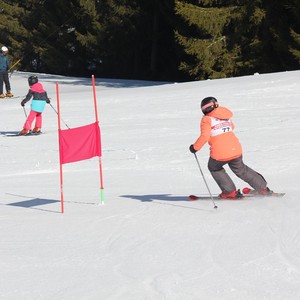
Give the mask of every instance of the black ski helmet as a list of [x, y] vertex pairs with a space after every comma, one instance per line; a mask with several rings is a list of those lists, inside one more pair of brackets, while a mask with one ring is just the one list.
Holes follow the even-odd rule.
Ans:
[[38, 77], [35, 75], [33, 75], [28, 78], [28, 82], [29, 86], [31, 86], [38, 82]]
[[217, 99], [213, 97], [205, 97], [201, 102], [201, 109], [204, 115], [208, 114], [209, 113], [219, 106], [218, 103]]

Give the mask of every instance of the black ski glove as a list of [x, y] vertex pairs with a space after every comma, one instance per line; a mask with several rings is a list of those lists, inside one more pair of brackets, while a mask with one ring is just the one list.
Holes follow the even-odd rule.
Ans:
[[50, 99], [49, 97], [46, 101], [47, 104], [50, 104]]
[[197, 152], [197, 150], [195, 150], [195, 149], [193, 145], [194, 144], [190, 145], [189, 149], [192, 154], [193, 152], [193, 154]]
[[22, 102], [21, 100], [21, 106], [24, 107], [25, 105], [24, 99]]

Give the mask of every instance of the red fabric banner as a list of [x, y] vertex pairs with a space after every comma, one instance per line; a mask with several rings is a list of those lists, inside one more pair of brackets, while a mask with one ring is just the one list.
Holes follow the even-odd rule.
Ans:
[[102, 156], [101, 145], [100, 132], [100, 128], [98, 122], [96, 122], [91, 124], [80, 127], [68, 129], [63, 130], [59, 129], [59, 142], [60, 160], [61, 164], [64, 164], [83, 160], [91, 158], [95, 156]]

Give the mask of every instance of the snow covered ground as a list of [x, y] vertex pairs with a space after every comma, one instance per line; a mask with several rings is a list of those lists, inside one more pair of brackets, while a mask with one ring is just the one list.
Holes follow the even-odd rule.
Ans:
[[[0, 133], [0, 208], [0, 300], [83, 300], [208, 300], [212, 299], [237, 300], [268, 299], [275, 300], [300, 299], [300, 200], [299, 196], [300, 160], [300, 71], [225, 79], [183, 83], [165, 83], [96, 79], [99, 116], [102, 134], [105, 205], [100, 205], [99, 174], [98, 158], [64, 165], [65, 214], [60, 214], [59, 162], [56, 112], [48, 105], [44, 113], [43, 136], [8, 137], [4, 134], [21, 130], [26, 117], [19, 101], [28, 92], [27, 78], [30, 74], [16, 71], [11, 78], [12, 91], [21, 98], [0, 100]], [[202, 114], [199, 109], [200, 100], [207, 96], [215, 96], [223, 106], [230, 108], [234, 114], [235, 131], [244, 147], [244, 162], [265, 176], [271, 189], [287, 193], [284, 198], [262, 198], [233, 201], [215, 200], [218, 206], [217, 211], [210, 200], [190, 202], [186, 199], [189, 194], [208, 195], [207, 191], [194, 157], [188, 150], [189, 145], [195, 141], [199, 133], [199, 124]], [[39, 77], [56, 107], [55, 82], [59, 82], [62, 119], [71, 128], [94, 122], [93, 97], [90, 79], [40, 74]], [[220, 192], [207, 170], [208, 146], [196, 154], [213, 195]], [[243, 189], [247, 185], [233, 176], [238, 187]], [[25, 108], [29, 113], [29, 102]]]

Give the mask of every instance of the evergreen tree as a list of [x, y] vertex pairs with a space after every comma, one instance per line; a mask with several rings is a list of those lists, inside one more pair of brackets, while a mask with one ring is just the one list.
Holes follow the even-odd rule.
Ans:
[[241, 67], [240, 74], [251, 73], [256, 71], [261, 72], [275, 72], [279, 71], [292, 70], [299, 67], [299, 66], [290, 51], [291, 45], [294, 44], [292, 34], [296, 24], [297, 19], [294, 15], [292, 2], [296, 3], [298, 1], [282, 0], [275, 0], [271, 2], [262, 0], [256, 1], [250, 6], [250, 10], [248, 9], [243, 28], [245, 28], [243, 33], [242, 40], [245, 44], [243, 45], [242, 58], [240, 62]]
[[83, 75], [87, 73], [89, 56], [88, 48], [96, 48], [97, 40], [94, 36], [99, 25], [97, 19], [93, 4], [94, 0], [80, 1], [52, 0], [46, 1], [30, 0], [23, 4], [27, 13], [25, 18], [22, 19], [24, 26], [32, 33], [26, 42], [26, 58], [23, 62], [24, 69], [32, 69], [45, 72], [62, 74]]
[[298, 63], [298, 67], [300, 64], [300, 34], [297, 33], [293, 30], [291, 30], [291, 35], [294, 41], [295, 46], [291, 46], [290, 49], [290, 51]]
[[[28, 0], [23, 2], [11, 0], [0, 1], [2, 10], [9, 13], [0, 15], [1, 40], [9, 46], [13, 44], [16, 52], [22, 57], [21, 66], [23, 70], [63, 74], [86, 75], [92, 73], [103, 74], [114, 65], [114, 57], [122, 57], [120, 43], [125, 45], [126, 34], [122, 35], [131, 26], [126, 23], [126, 19], [132, 12], [126, 10], [126, 0], [97, 1], [93, 0]], [[102, 59], [106, 65], [106, 71], [102, 64]], [[109, 56], [113, 59], [105, 59]], [[128, 41], [127, 50], [130, 46]], [[113, 55], [117, 53], [121, 55]]]
[[136, 1], [124, 0], [109, 0], [105, 1], [97, 1], [97, 14], [101, 23], [102, 30], [98, 32], [98, 46], [96, 50], [98, 57], [97, 59], [101, 61], [101, 76], [111, 77], [128, 78], [132, 73], [134, 69], [134, 61], [135, 51], [134, 46], [136, 42], [135, 38], [136, 30], [136, 25], [134, 24], [134, 20], [139, 11]]
[[24, 11], [18, 4], [19, 1], [4, 1], [0, 0], [0, 42], [1, 46], [4, 45], [9, 48], [9, 54], [11, 58], [12, 65], [18, 62], [22, 58], [23, 54], [22, 50], [23, 46], [23, 41], [28, 35], [27, 30], [20, 24], [19, 20], [24, 15]]
[[140, 10], [135, 20], [137, 29], [135, 47], [136, 51], [135, 60], [135, 68], [140, 71], [135, 73], [147, 79], [164, 80], [176, 80], [178, 77], [178, 57], [177, 55], [178, 47], [175, 42], [174, 35], [174, 29], [176, 20], [174, 14], [175, 0], [146, 0], [139, 2]]
[[22, 70], [81, 76], [93, 74], [103, 77], [133, 78], [159, 80], [182, 80], [216, 78], [250, 74], [257, 72], [269, 72], [298, 69], [300, 65], [300, 0], [252, 0], [146, 0], [142, 1], [132, 0], [31, 0], [24, 1], [14, 0], [0, 0], [0, 43], [8, 47], [13, 62], [21, 61], [18, 67]]
[[[180, 64], [180, 69], [188, 73], [193, 78], [198, 79], [228, 77], [236, 74], [236, 68], [235, 61], [240, 52], [239, 46], [232, 42], [235, 35], [235, 29], [241, 18], [242, 12], [242, 7], [230, 5], [222, 5], [220, 0], [217, 5], [213, 5], [214, 1], [199, 1], [197, 5], [191, 3], [198, 1], [176, 1], [176, 14], [182, 17], [188, 26], [184, 26], [176, 31], [176, 37], [178, 41], [184, 48], [187, 55], [186, 59]], [[230, 1], [222, 1], [228, 3]]]
[[298, 18], [299, 14], [299, 5], [297, 0], [275, 0], [271, 2], [263, 0], [247, 1], [210, 1], [176, 1], [176, 13], [184, 19], [186, 24], [179, 29], [176, 34], [178, 41], [184, 48], [187, 55], [179, 67], [192, 77], [197, 79], [227, 77], [237, 75], [253, 74], [255, 72], [271, 72], [299, 68], [299, 63], [295, 60], [299, 54], [299, 44], [298, 40], [299, 24]]
[[292, 25], [290, 29], [290, 33], [292, 38], [292, 42], [289, 49], [294, 58], [297, 62], [296, 66], [299, 67], [300, 63], [300, 17], [299, 19], [300, 13], [300, 2], [296, 0], [292, 0], [294, 1], [290, 1], [289, 5], [287, 8], [289, 9], [292, 21], [291, 23]]

